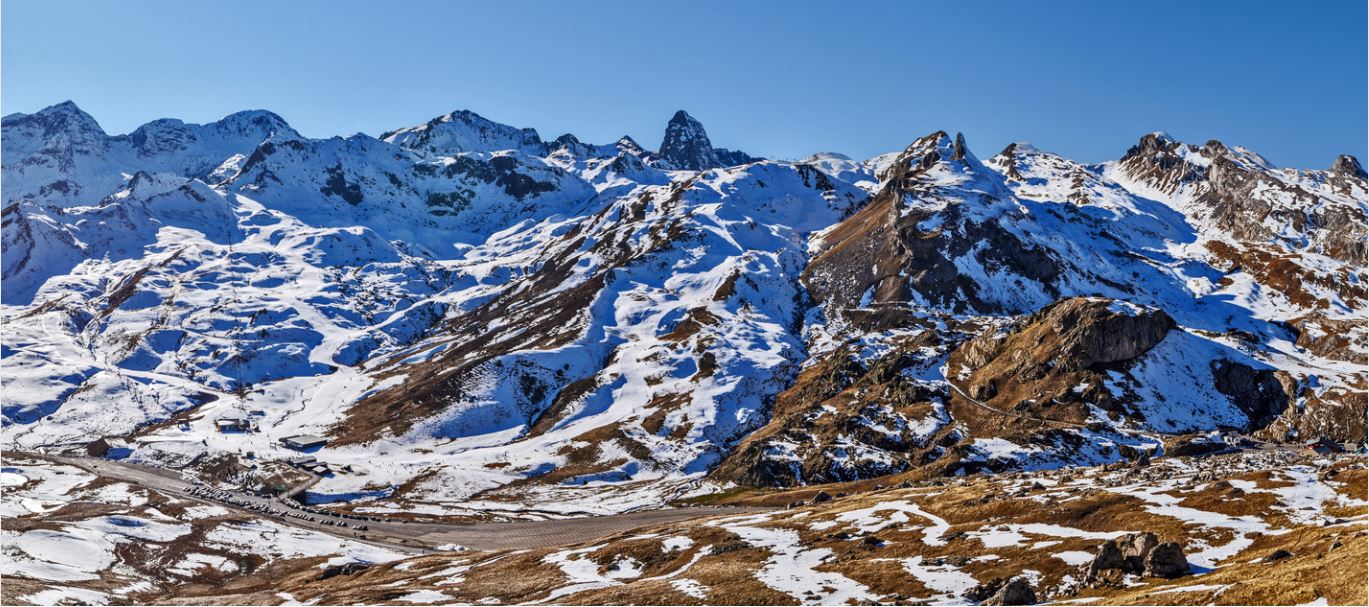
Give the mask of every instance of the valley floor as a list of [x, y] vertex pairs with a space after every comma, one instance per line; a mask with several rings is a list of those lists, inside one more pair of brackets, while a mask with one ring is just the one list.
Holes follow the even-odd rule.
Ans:
[[[741, 491], [694, 499], [694, 506], [749, 506], [750, 510], [687, 509], [687, 518], [645, 512], [637, 518], [552, 521], [580, 532], [515, 546], [429, 544], [418, 548], [360, 539], [356, 526], [328, 528], [249, 510], [85, 464], [7, 453], [2, 473], [3, 558], [0, 562], [4, 604], [47, 604], [66, 601], [95, 604], [475, 603], [638, 604], [971, 604], [977, 587], [996, 578], [1021, 577], [1030, 583], [1040, 601], [1061, 604], [1361, 604], [1366, 601], [1368, 500], [1363, 456], [1324, 456], [1289, 450], [1251, 450], [1199, 458], [1164, 458], [1144, 467], [1114, 466], [913, 481], [894, 476], [861, 483], [774, 491]], [[1181, 545], [1192, 572], [1174, 579], [1114, 576], [1107, 583], [1085, 585], [1085, 570], [1104, 542], [1130, 532], [1150, 532]]]

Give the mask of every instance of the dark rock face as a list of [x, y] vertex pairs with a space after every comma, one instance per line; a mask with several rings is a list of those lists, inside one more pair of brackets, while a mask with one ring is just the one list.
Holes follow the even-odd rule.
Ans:
[[1262, 427], [1285, 410], [1296, 395], [1296, 383], [1289, 376], [1270, 369], [1256, 369], [1238, 362], [1224, 360], [1213, 363], [1212, 372], [1216, 389], [1231, 398], [1233, 402], [1250, 416], [1254, 427]]
[[[748, 486], [766, 487], [850, 481], [890, 474], [932, 463], [944, 453], [944, 447], [957, 441], [945, 418], [938, 413], [936, 403], [946, 399], [945, 389], [914, 380], [909, 373], [940, 362], [926, 354], [941, 345], [941, 338], [931, 331], [900, 343], [898, 349], [865, 365], [853, 359], [851, 348], [839, 348], [800, 373], [791, 387], [777, 395], [771, 410], [771, 422], [742, 441], [714, 472], [715, 477]], [[862, 459], [850, 457], [854, 449], [874, 449], [886, 453], [889, 457]], [[925, 427], [910, 420], [925, 420]]]
[[[698, 171], [737, 165], [755, 161], [756, 159], [742, 152], [713, 147], [702, 124], [681, 109], [672, 118], [668, 124], [658, 152], [658, 158], [667, 169]], [[633, 147], [636, 143], [625, 137]], [[619, 141], [620, 148], [624, 145], [624, 140]]]
[[[1210, 210], [1212, 219], [1239, 239], [1256, 242], [1279, 236], [1270, 231], [1269, 224], [1290, 225], [1297, 230], [1311, 233], [1322, 242], [1325, 254], [1344, 260], [1363, 259], [1365, 252], [1365, 236], [1362, 209], [1338, 205], [1319, 205], [1317, 197], [1309, 192], [1286, 185], [1262, 173], [1251, 171], [1228, 156], [1220, 155], [1215, 158], [1207, 172], [1209, 188], [1199, 198]], [[1295, 202], [1293, 209], [1277, 206], [1264, 197], [1255, 194], [1260, 189], [1278, 191]], [[1351, 165], [1340, 175], [1342, 179], [1364, 181], [1362, 168], [1357, 173]]]
[[965, 598], [983, 605], [1009, 606], [1014, 605], [1034, 605], [1038, 600], [1035, 591], [1029, 582], [1020, 576], [1012, 578], [996, 578], [989, 582], [980, 584], [966, 593]]
[[1116, 581], [1123, 574], [1170, 578], [1178, 577], [1188, 573], [1190, 568], [1179, 544], [1174, 542], [1161, 543], [1153, 532], [1128, 534], [1102, 544], [1097, 555], [1085, 568], [1084, 583], [1091, 585]]
[[1149, 183], [1163, 191], [1172, 192], [1185, 185], [1202, 179], [1203, 175], [1201, 168], [1185, 160], [1180, 149], [1183, 144], [1171, 138], [1166, 134], [1157, 132], [1144, 135], [1137, 144], [1128, 150], [1120, 161], [1121, 166], [1132, 178]]

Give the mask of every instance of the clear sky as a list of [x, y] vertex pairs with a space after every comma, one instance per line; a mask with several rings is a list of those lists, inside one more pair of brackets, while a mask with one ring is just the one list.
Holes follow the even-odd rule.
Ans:
[[715, 144], [770, 157], [795, 158], [820, 150], [861, 157], [900, 149], [917, 136], [939, 129], [964, 132], [971, 148], [985, 159], [1016, 140], [1087, 162], [1118, 157], [1145, 132], [1161, 130], [1198, 144], [1212, 138], [1254, 149], [1278, 165], [1325, 169], [1340, 152], [1366, 157], [1366, 3], [1361, 0], [1285, 2], [1242, 1], [862, 2], [755, 1], [751, 2], [390, 2], [237, 0], [230, 2], [10, 0], [4, 1], [0, 110], [27, 113], [70, 98], [116, 134], [161, 116], [203, 123], [241, 109], [272, 109], [309, 137], [371, 133], [419, 123], [453, 109], [470, 109], [499, 122], [534, 127], [547, 139], [568, 131], [589, 142], [608, 143], [625, 133], [654, 148], [674, 110], [684, 108], [704, 123]]

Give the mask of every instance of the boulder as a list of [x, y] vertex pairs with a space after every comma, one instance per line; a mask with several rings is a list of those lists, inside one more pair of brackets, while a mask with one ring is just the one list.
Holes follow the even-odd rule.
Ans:
[[1121, 570], [1127, 566], [1114, 540], [1109, 540], [1100, 546], [1099, 552], [1095, 556], [1091, 562], [1087, 565], [1084, 578], [1085, 583], [1093, 583], [1101, 579], [1103, 572], [1111, 570]]
[[1292, 553], [1287, 550], [1282, 549], [1278, 549], [1269, 554], [1262, 559], [1263, 562], [1268, 563], [1279, 561], [1293, 556]]
[[1190, 567], [1180, 545], [1175, 542], [1164, 542], [1154, 547], [1144, 558], [1143, 576], [1151, 577], [1174, 578], [1190, 573]]
[[366, 570], [372, 566], [370, 564], [359, 562], [347, 562], [347, 563], [331, 565], [325, 568], [318, 578], [320, 580], [325, 580], [339, 576], [349, 576]]
[[816, 504], [830, 501], [833, 499], [831, 495], [824, 491], [819, 491], [812, 499], [812, 503]]
[[1147, 533], [1130, 534], [1119, 537], [1116, 541], [1122, 557], [1126, 564], [1125, 568], [1130, 572], [1139, 572], [1144, 570], [1144, 563], [1148, 556], [1159, 544], [1157, 536], [1153, 533]]
[[1228, 449], [1230, 445], [1219, 439], [1214, 439], [1207, 436], [1200, 435], [1198, 436], [1185, 436], [1176, 438], [1167, 444], [1165, 450], [1166, 454], [1170, 456], [1186, 456], [1193, 457], [1217, 453]]
[[1116, 581], [1116, 576], [1130, 574], [1152, 577], [1174, 578], [1188, 573], [1190, 568], [1179, 544], [1174, 542], [1160, 543], [1155, 533], [1146, 532], [1124, 535], [1101, 545], [1097, 554], [1085, 569], [1084, 584], [1095, 584], [1106, 581]]
[[981, 604], [986, 605], [1032, 605], [1038, 601], [1034, 590], [1028, 581], [1020, 577], [1014, 577], [1005, 584], [992, 596]]
[[965, 598], [982, 605], [1031, 605], [1037, 602], [1035, 591], [1031, 585], [1025, 578], [1018, 577], [1010, 578], [995, 578], [987, 583], [982, 583], [965, 593]]

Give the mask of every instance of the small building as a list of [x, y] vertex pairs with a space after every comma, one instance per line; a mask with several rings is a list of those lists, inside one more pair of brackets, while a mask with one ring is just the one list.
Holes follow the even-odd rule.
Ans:
[[244, 432], [249, 431], [251, 426], [245, 417], [237, 415], [228, 415], [217, 418], [214, 423], [217, 430], [222, 433], [227, 432]]
[[327, 444], [327, 439], [323, 437], [315, 435], [296, 435], [281, 439], [281, 444], [288, 448], [302, 451], [319, 448]]
[[294, 467], [302, 467], [317, 461], [315, 457], [311, 455], [304, 455], [290, 458], [286, 460], [288, 464]]
[[1305, 448], [1321, 455], [1328, 455], [1342, 453], [1345, 451], [1339, 444], [1324, 437], [1317, 440], [1307, 443]]
[[121, 459], [127, 457], [132, 454], [133, 448], [126, 440], [115, 438], [103, 437], [86, 444], [86, 451], [88, 456], [111, 459]]

